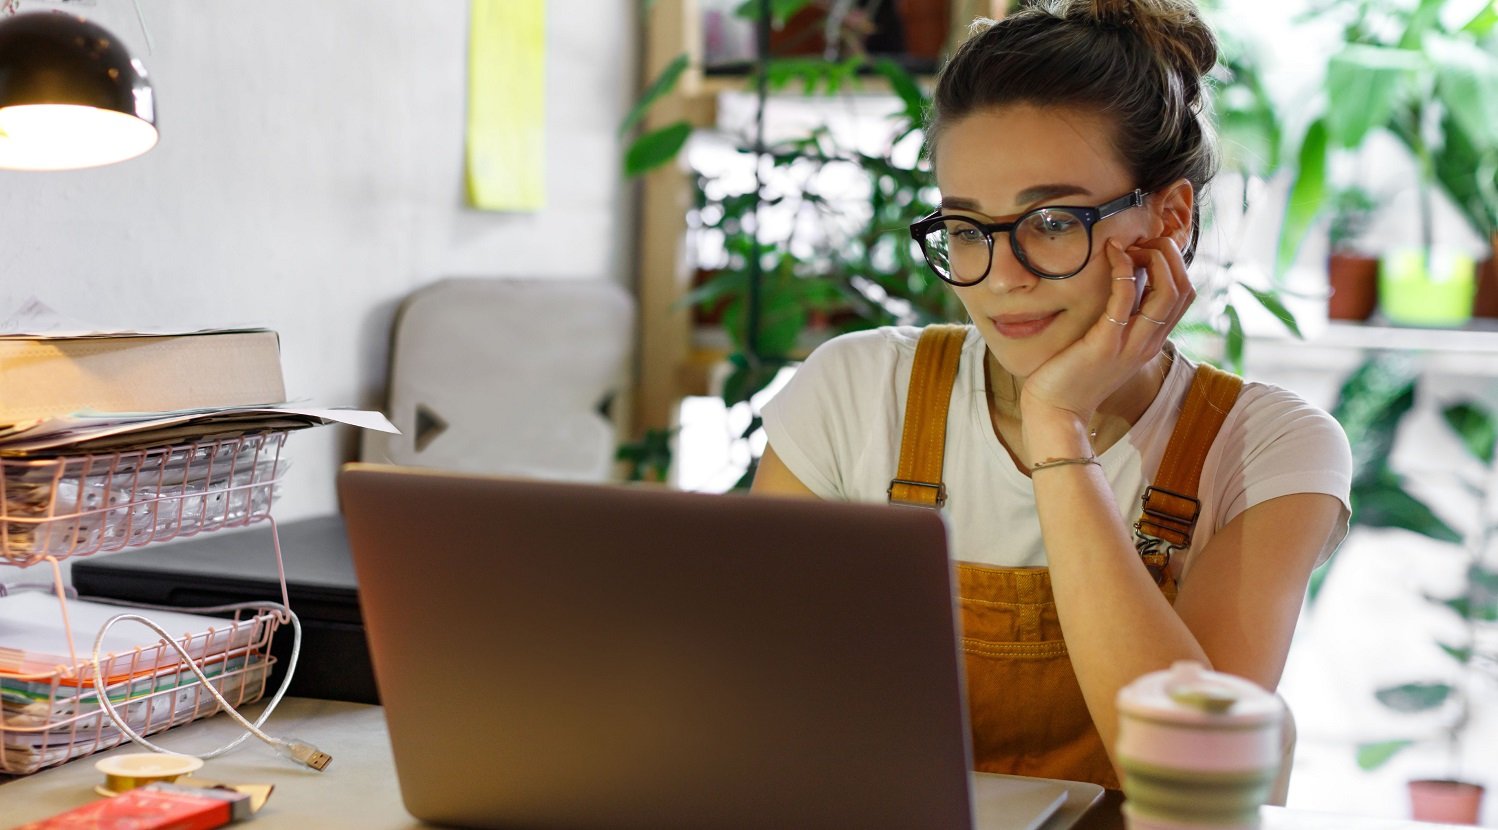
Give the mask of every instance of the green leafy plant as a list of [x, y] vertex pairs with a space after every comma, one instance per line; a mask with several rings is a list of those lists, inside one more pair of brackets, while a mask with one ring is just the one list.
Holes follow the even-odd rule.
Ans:
[[1361, 186], [1355, 184], [1342, 187], [1333, 191], [1329, 202], [1331, 215], [1328, 227], [1328, 245], [1332, 253], [1356, 253], [1360, 244], [1377, 209], [1377, 204], [1372, 195]]
[[622, 444], [617, 448], [615, 460], [625, 465], [624, 480], [634, 482], [643, 481], [661, 483], [666, 482], [672, 460], [672, 442], [678, 430], [647, 429], [639, 440]]
[[[1409, 355], [1382, 352], [1365, 362], [1343, 384], [1333, 415], [1343, 424], [1353, 447], [1352, 524], [1380, 528], [1401, 528], [1447, 544], [1465, 545], [1470, 556], [1461, 588], [1453, 595], [1425, 597], [1462, 621], [1465, 634], [1461, 642], [1438, 641], [1438, 647], [1455, 661], [1459, 681], [1422, 678], [1377, 689], [1374, 696], [1382, 705], [1400, 714], [1428, 713], [1446, 707], [1453, 709], [1443, 730], [1452, 758], [1457, 756], [1461, 734], [1467, 724], [1474, 697], [1459, 684], [1498, 680], [1498, 649], [1494, 649], [1490, 637], [1498, 632], [1498, 571], [1486, 556], [1498, 529], [1483, 512], [1489, 488], [1498, 487], [1498, 470], [1494, 459], [1498, 420], [1489, 409], [1467, 400], [1446, 405], [1440, 413], [1467, 453], [1487, 471], [1484, 481], [1463, 483], [1473, 496], [1473, 512], [1480, 517], [1475, 530], [1463, 536], [1409, 490], [1405, 478], [1389, 466], [1398, 429], [1415, 404], [1417, 372]], [[1365, 743], [1357, 748], [1357, 762], [1365, 771], [1377, 768], [1416, 741], [1404, 738]], [[1315, 599], [1335, 558], [1313, 576], [1311, 599]]]
[[[1297, 322], [1283, 302], [1284, 288], [1276, 283], [1257, 288], [1242, 281], [1237, 266], [1250, 257], [1247, 216], [1253, 205], [1254, 183], [1267, 180], [1281, 170], [1286, 116], [1270, 93], [1261, 70], [1262, 56], [1251, 42], [1236, 36], [1229, 17], [1216, 0], [1202, 2], [1219, 34], [1219, 61], [1211, 76], [1212, 110], [1217, 124], [1223, 171], [1235, 175], [1221, 177], [1212, 187], [1237, 187], [1236, 200], [1217, 200], [1222, 205], [1237, 205], [1237, 236], [1222, 239], [1220, 249], [1199, 252], [1194, 266], [1199, 298], [1187, 320], [1178, 329], [1194, 357], [1213, 361], [1242, 374], [1248, 337], [1230, 292], [1241, 287], [1251, 300], [1269, 312], [1293, 337], [1303, 337]], [[1203, 216], [1207, 222], [1227, 220], [1226, 216], [1209, 212]]]
[[[687, 221], [698, 248], [703, 279], [680, 302], [714, 310], [730, 344], [722, 396], [729, 407], [750, 402], [784, 367], [800, 359], [816, 340], [847, 331], [899, 323], [921, 324], [952, 319], [961, 313], [955, 296], [931, 276], [904, 231], [910, 220], [934, 209], [930, 167], [918, 156], [919, 130], [930, 101], [919, 80], [896, 61], [863, 53], [850, 33], [834, 40], [852, 48], [844, 58], [771, 57], [763, 60], [744, 86], [758, 92], [760, 113], [767, 95], [799, 91], [808, 98], [832, 100], [867, 92], [872, 80], [893, 95], [896, 104], [882, 131], [886, 137], [876, 149], [847, 139], [824, 125], [769, 144], [760, 144], [758, 134], [729, 136], [733, 152], [750, 160], [757, 173], [753, 185], [731, 183], [728, 177], [696, 171], [696, 200]], [[693, 128], [681, 120], [638, 136], [626, 152], [625, 173], [635, 176], [678, 157]], [[648, 87], [621, 125], [622, 133], [635, 129], [651, 106], [673, 89], [688, 65], [685, 55], [670, 63]], [[812, 5], [810, 0], [778, 0], [770, 11], [777, 22]], [[740, 439], [747, 441], [761, 426], [756, 412]], [[762, 3], [746, 3], [739, 13], [755, 18]], [[753, 480], [753, 462], [739, 484]]]
[[1498, 57], [1492, 45], [1498, 15], [1490, 4], [1459, 26], [1443, 24], [1446, 0], [1420, 0], [1415, 6], [1386, 0], [1319, 0], [1305, 16], [1343, 15], [1342, 45], [1328, 58], [1322, 110], [1285, 154], [1296, 158], [1296, 174], [1290, 194], [1277, 257], [1277, 271], [1285, 271], [1315, 220], [1330, 204], [1327, 174], [1331, 154], [1358, 149], [1373, 130], [1385, 130], [1397, 137], [1412, 154], [1419, 172], [1421, 240], [1426, 251], [1431, 247], [1431, 190], [1438, 187], [1450, 195], [1476, 229], [1487, 234], [1498, 225]]

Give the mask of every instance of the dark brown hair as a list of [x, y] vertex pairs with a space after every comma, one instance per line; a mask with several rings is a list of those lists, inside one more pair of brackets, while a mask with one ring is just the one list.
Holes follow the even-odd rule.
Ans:
[[927, 152], [933, 152], [944, 128], [976, 111], [1013, 104], [1074, 108], [1104, 115], [1114, 124], [1113, 146], [1140, 186], [1148, 192], [1184, 177], [1195, 189], [1192, 236], [1187, 255], [1193, 254], [1199, 229], [1199, 205], [1218, 164], [1215, 133], [1208, 116], [1202, 78], [1217, 62], [1217, 40], [1191, 0], [1040, 0], [997, 21], [981, 20], [940, 72], [926, 129]]

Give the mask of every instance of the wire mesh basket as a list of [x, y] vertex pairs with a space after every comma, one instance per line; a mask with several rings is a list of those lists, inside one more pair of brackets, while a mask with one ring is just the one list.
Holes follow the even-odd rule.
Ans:
[[[0, 774], [26, 774], [118, 745], [128, 739], [103, 710], [94, 684], [91, 658], [71, 665], [58, 665], [47, 671], [0, 671]], [[126, 724], [143, 737], [217, 712], [221, 708], [175, 651], [162, 641], [156, 645], [100, 657], [99, 671], [105, 680], [105, 695]], [[270, 654], [270, 642], [282, 619], [274, 609], [240, 613], [200, 632], [187, 634], [177, 639], [231, 706], [237, 707], [261, 698], [274, 659]], [[120, 612], [138, 612], [122, 606]]]
[[25, 567], [47, 556], [63, 559], [160, 542], [209, 530], [246, 525], [267, 517], [286, 466], [280, 455], [287, 435], [286, 431], [268, 431], [228, 437], [206, 438], [175, 445], [44, 458], [0, 457], [0, 561]]

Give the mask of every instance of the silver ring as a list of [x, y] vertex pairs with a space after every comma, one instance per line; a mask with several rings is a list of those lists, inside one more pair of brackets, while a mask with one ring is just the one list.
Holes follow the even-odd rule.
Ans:
[[1159, 325], [1167, 325], [1166, 321], [1161, 321], [1150, 317], [1142, 312], [1138, 312], [1138, 316], [1154, 324]]
[[1127, 327], [1127, 322], [1118, 320], [1105, 313], [1105, 317], [1109, 322], [1121, 327]]
[[1126, 276], [1122, 277], [1114, 277], [1112, 281], [1130, 281], [1132, 282], [1136, 280], [1136, 277], [1132, 276]]

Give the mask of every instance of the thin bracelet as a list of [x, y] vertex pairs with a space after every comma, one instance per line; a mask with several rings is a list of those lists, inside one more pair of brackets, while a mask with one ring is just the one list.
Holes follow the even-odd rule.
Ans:
[[1032, 464], [1030, 471], [1032, 472], [1054, 467], [1069, 465], [1084, 465], [1089, 464], [1102, 466], [1094, 454], [1086, 457], [1066, 458], [1052, 458]]

